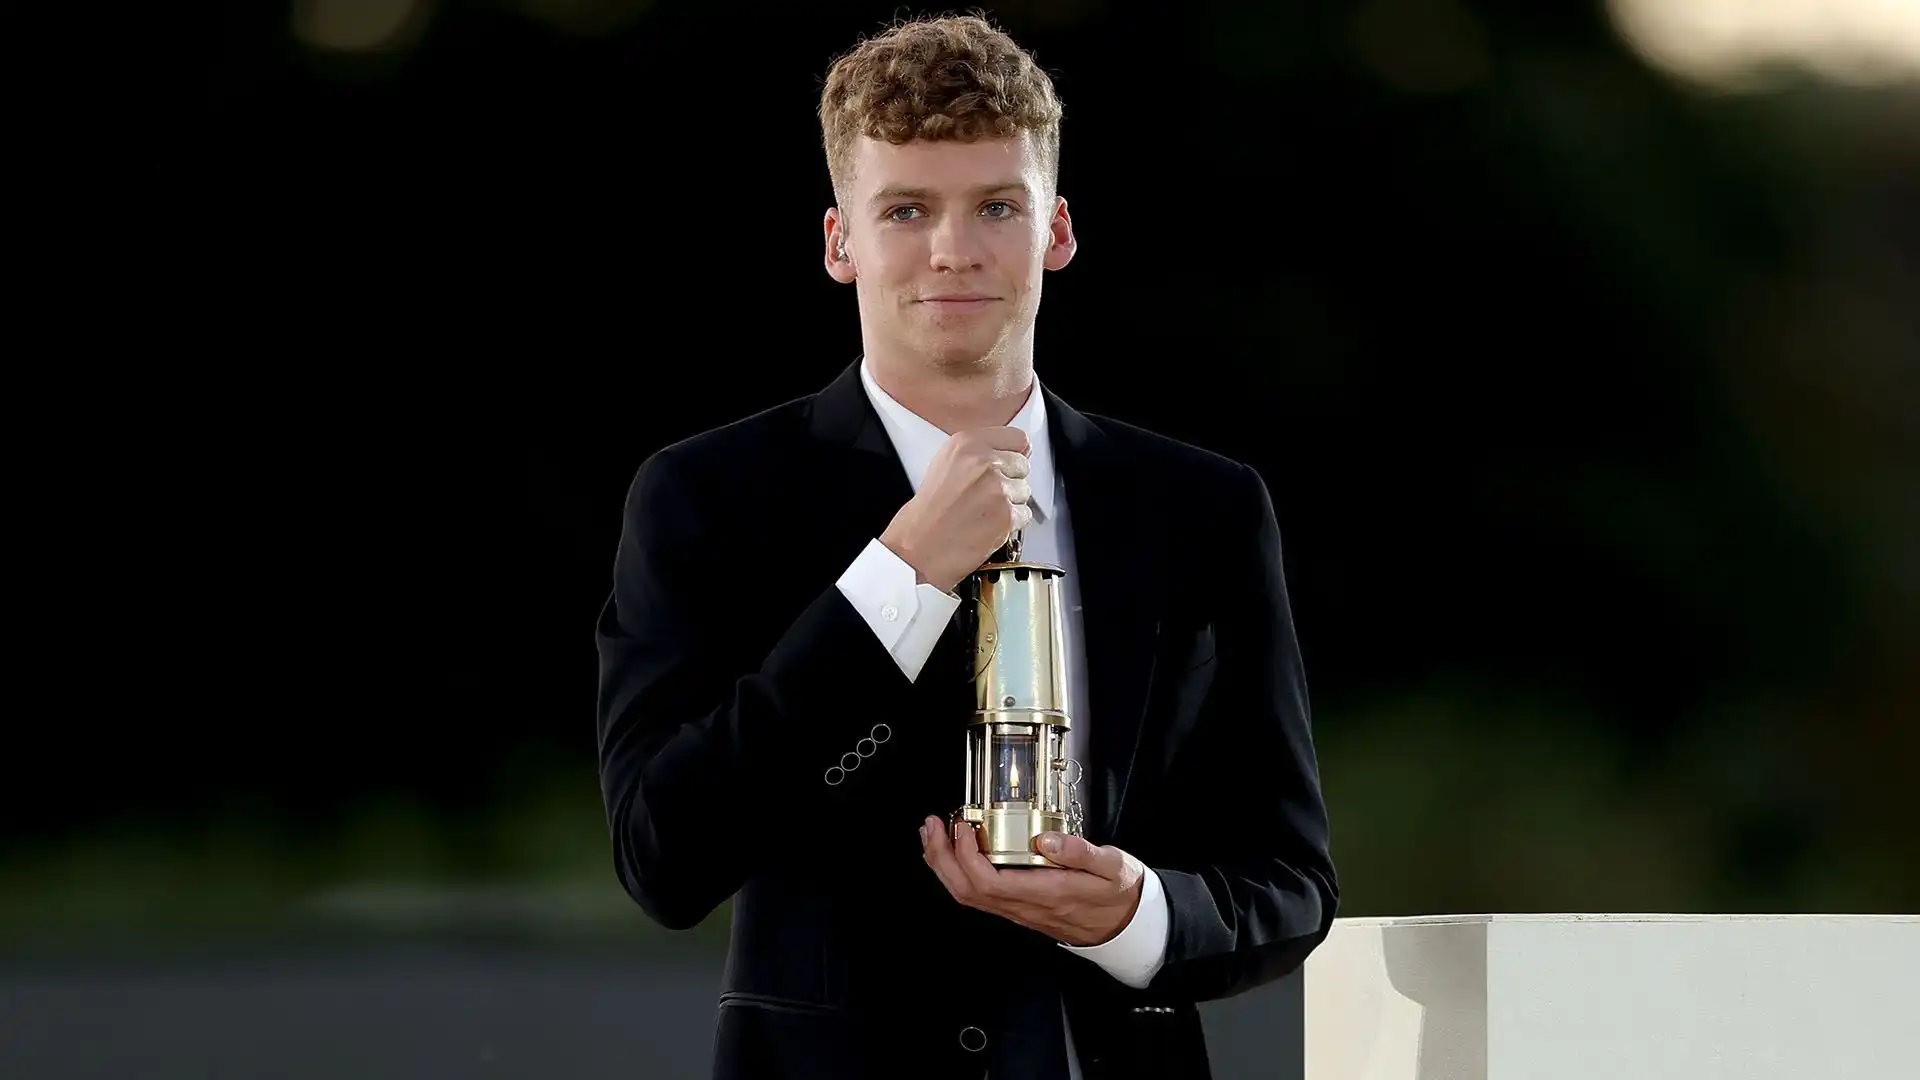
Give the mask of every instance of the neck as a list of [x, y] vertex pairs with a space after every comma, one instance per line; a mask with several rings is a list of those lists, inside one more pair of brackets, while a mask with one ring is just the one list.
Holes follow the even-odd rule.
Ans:
[[1034, 384], [1031, 355], [994, 357], [975, 365], [944, 367], [920, 358], [907, 359], [871, 353], [867, 357], [868, 368], [876, 384], [898, 403], [948, 434], [977, 428], [1006, 426], [1026, 404]]

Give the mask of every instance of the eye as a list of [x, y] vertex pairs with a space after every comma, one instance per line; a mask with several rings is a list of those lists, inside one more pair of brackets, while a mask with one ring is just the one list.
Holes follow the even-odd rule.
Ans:
[[1015, 207], [1010, 203], [1003, 201], [993, 201], [985, 205], [982, 210], [989, 218], [1005, 218], [1013, 216], [1016, 212]]
[[904, 222], [911, 219], [908, 215], [916, 215], [920, 213], [919, 208], [912, 206], [901, 206], [890, 209], [885, 215], [888, 220]]

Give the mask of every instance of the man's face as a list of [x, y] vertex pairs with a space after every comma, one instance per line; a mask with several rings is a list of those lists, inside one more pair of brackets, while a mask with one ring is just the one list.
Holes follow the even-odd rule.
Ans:
[[[827, 214], [827, 268], [837, 280], [856, 282], [864, 333], [879, 347], [915, 354], [942, 368], [986, 368], [1008, 347], [1030, 342], [1044, 271], [1065, 266], [1076, 246], [1065, 202], [1051, 192], [1030, 136], [1022, 136], [972, 141], [921, 141], [898, 145], [863, 137], [854, 149], [847, 203]], [[848, 260], [837, 259], [837, 246], [844, 238]]]

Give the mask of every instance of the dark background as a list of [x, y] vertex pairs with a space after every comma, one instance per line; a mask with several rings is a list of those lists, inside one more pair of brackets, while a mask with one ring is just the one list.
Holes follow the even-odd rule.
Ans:
[[[1863, 63], [1742, 69], [1739, 83], [1665, 66], [1621, 32], [1637, 5], [1468, 0], [1130, 5], [1077, 0], [991, 9], [1053, 74], [1066, 107], [1062, 178], [1082, 246], [1072, 266], [1048, 277], [1036, 359], [1041, 378], [1079, 407], [1143, 424], [1255, 464], [1274, 492], [1307, 664], [1347, 915], [1482, 911], [1915, 911], [1920, 899], [1911, 799], [1920, 659], [1920, 44], [1907, 40], [1902, 78], [1871, 80]], [[146, 288], [177, 333], [165, 384], [193, 407], [118, 469], [137, 478], [150, 452], [180, 455], [163, 492], [120, 508], [112, 484], [90, 496], [112, 519], [93, 539], [120, 553], [89, 576], [124, 602], [71, 638], [90, 677], [86, 714], [24, 734], [1, 829], [0, 923], [8, 947], [39, 956], [209, 953], [267, 942], [349, 941], [378, 953], [448, 940], [603, 944], [716, 975], [723, 918], [683, 936], [652, 931], [614, 883], [593, 764], [594, 618], [606, 592], [626, 483], [663, 443], [820, 388], [859, 353], [854, 297], [821, 270], [820, 219], [831, 197], [812, 108], [830, 58], [908, 7], [567, 0], [315, 2], [236, 5], [203, 80], [194, 154], [135, 167], [195, 242]], [[713, 583], [715, 603], [753, 604], [756, 579], [783, 572], [777, 536], [761, 562]], [[1181, 565], [1181, 507], [1138, 525], [1165, 537], [1165, 572], [1214, 588], [1205, 567]], [[51, 799], [40, 760], [75, 776]]]

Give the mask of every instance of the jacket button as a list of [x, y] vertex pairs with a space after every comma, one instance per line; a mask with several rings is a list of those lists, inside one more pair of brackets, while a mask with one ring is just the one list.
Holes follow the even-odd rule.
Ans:
[[962, 1029], [959, 1034], [960, 1045], [969, 1052], [978, 1052], [984, 1049], [987, 1044], [987, 1036], [983, 1030], [971, 1025]]

